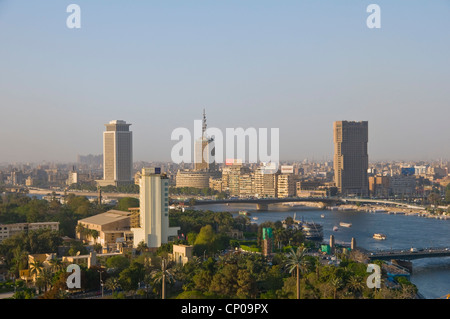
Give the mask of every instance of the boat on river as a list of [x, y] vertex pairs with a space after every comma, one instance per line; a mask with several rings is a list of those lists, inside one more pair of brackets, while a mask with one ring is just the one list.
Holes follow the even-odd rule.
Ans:
[[386, 239], [386, 235], [379, 233], [375, 233], [373, 236], [374, 239], [380, 240], [384, 240]]
[[352, 223], [340, 222], [340, 226], [345, 227], [351, 227], [352, 225]]

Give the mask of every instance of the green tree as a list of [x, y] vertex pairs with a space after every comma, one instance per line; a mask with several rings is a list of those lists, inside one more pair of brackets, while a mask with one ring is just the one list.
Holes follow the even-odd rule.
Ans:
[[121, 287], [126, 291], [134, 290], [138, 288], [138, 283], [143, 280], [145, 273], [143, 264], [136, 262], [133, 261], [129, 267], [120, 272], [119, 277], [119, 282]]
[[117, 209], [123, 211], [128, 211], [130, 207], [131, 208], [139, 207], [139, 199], [132, 197], [125, 197], [118, 200]]
[[19, 272], [20, 270], [25, 268], [27, 264], [28, 260], [28, 252], [23, 250], [18, 246], [15, 246], [13, 252], [13, 256], [14, 254], [13, 261], [12, 259], [13, 265], [12, 270], [14, 273], [15, 278], [19, 278]]
[[108, 258], [106, 262], [106, 267], [113, 271], [113, 273], [119, 274], [121, 272], [130, 266], [130, 262], [128, 258], [124, 256], [120, 255], [119, 255]]
[[302, 271], [306, 269], [306, 265], [307, 266], [305, 257], [307, 250], [304, 246], [300, 246], [295, 250], [291, 248], [291, 250], [287, 257], [285, 264], [289, 272], [289, 273], [296, 272], [297, 282], [297, 299], [300, 299], [300, 276]]
[[194, 248], [197, 254], [200, 254], [204, 252], [212, 252], [214, 247], [215, 233], [211, 225], [207, 225], [201, 228], [199, 233], [196, 237], [194, 244]]
[[447, 185], [445, 191], [445, 200], [447, 204], [450, 204], [450, 183], [448, 184]]

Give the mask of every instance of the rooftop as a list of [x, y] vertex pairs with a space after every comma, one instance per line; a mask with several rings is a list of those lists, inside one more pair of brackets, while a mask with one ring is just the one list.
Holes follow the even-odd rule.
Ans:
[[122, 211], [116, 210], [111, 210], [104, 213], [99, 214], [79, 220], [80, 223], [82, 223], [100, 225], [104, 225], [124, 219], [129, 218], [129, 217], [131, 213], [129, 212]]

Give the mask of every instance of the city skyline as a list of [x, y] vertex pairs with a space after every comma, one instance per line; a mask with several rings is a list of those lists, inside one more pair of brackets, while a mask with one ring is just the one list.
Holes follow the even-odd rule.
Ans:
[[368, 29], [365, 23], [368, 14], [365, 9], [371, 2], [337, 4], [330, 1], [314, 2], [285, 1], [282, 5], [273, 1], [233, 1], [209, 3], [172, 1], [140, 4], [115, 1], [77, 1], [81, 8], [82, 26], [78, 31], [66, 28], [67, 4], [57, 1], [22, 3], [0, 0], [0, 28], [9, 31], [1, 33], [0, 66], [4, 75], [0, 80], [0, 93], [2, 97], [2, 119], [0, 123], [1, 163], [54, 162], [75, 162], [77, 155], [102, 154], [102, 124], [118, 118], [133, 124], [133, 160], [138, 161], [170, 161], [170, 151], [174, 143], [170, 138], [171, 131], [179, 126], [193, 130], [193, 120], [200, 120], [202, 110], [207, 109], [209, 126], [224, 129], [228, 127], [280, 128], [280, 161], [333, 160], [333, 121], [366, 121], [370, 123], [368, 148], [369, 160], [450, 160], [449, 137], [445, 132], [449, 110], [450, 94], [445, 86], [450, 80], [450, 63], [448, 37], [450, 5], [447, 1], [395, 3], [380, 0], [382, 29]]

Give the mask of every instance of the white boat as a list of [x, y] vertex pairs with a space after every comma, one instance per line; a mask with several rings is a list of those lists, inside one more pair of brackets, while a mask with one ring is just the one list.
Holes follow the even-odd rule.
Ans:
[[333, 229], [333, 231], [338, 231], [338, 227], [336, 226], [334, 226]]
[[252, 217], [253, 220], [258, 220], [258, 217]]
[[378, 233], [375, 233], [373, 236], [374, 239], [380, 240], [384, 240], [386, 239], [386, 235]]
[[325, 217], [324, 214], [319, 215], [322, 217], [320, 218], [324, 218]]
[[345, 227], [351, 227], [352, 225], [352, 223], [350, 223], [340, 222], [340, 226]]

